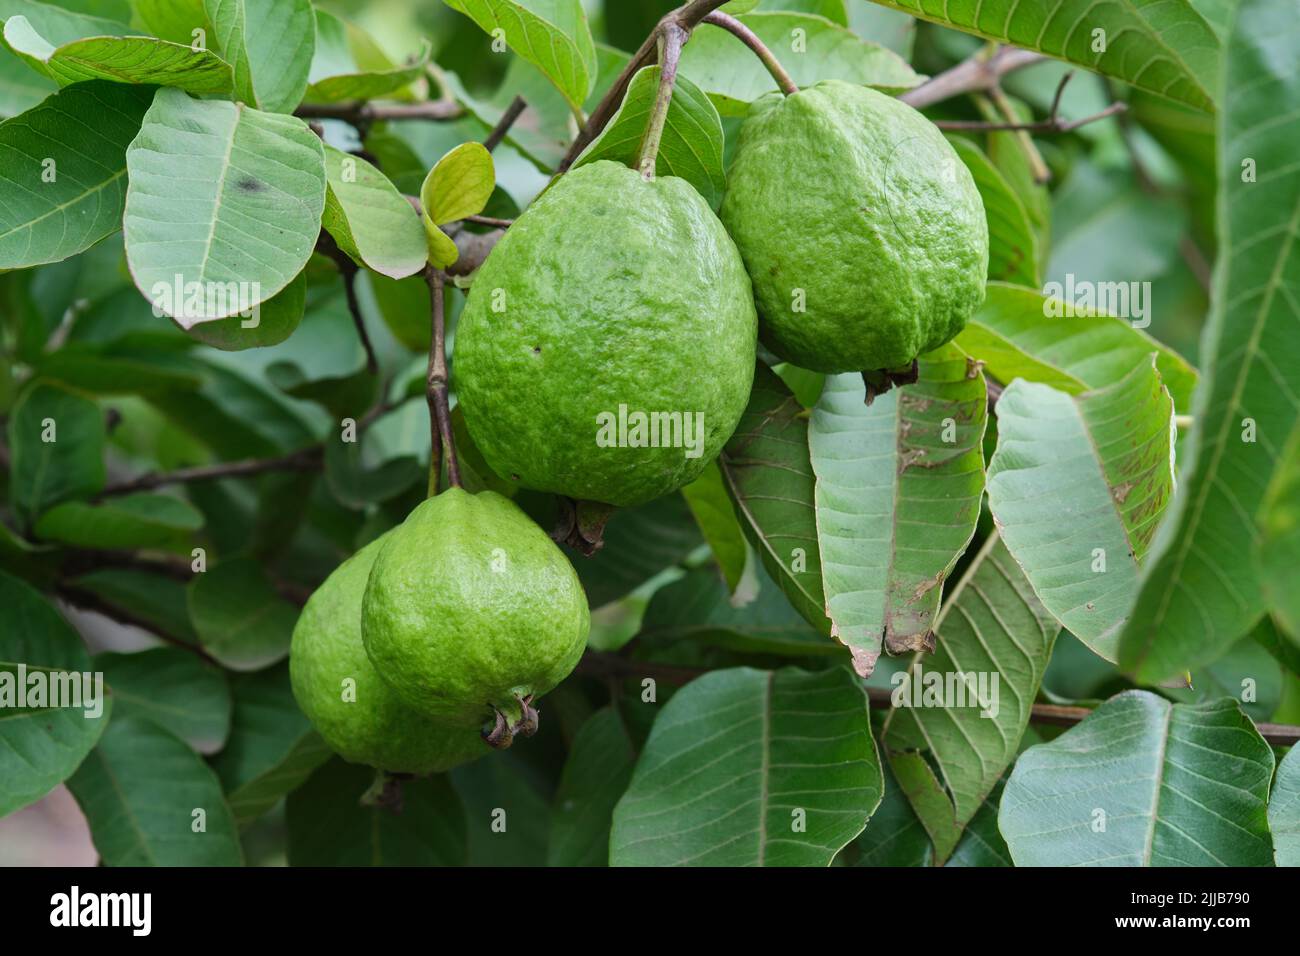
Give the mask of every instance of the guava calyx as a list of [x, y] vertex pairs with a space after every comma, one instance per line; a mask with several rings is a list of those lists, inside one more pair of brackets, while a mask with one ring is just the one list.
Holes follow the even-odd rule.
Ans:
[[617, 509], [612, 506], [593, 501], [580, 501], [564, 496], [558, 496], [558, 510], [557, 523], [550, 537], [558, 543], [568, 545], [587, 557], [591, 557], [604, 546], [603, 533], [607, 523]]
[[865, 387], [864, 405], [871, 406], [876, 398], [894, 388], [919, 382], [919, 362], [914, 358], [909, 367], [895, 369], [867, 370], [861, 373]]

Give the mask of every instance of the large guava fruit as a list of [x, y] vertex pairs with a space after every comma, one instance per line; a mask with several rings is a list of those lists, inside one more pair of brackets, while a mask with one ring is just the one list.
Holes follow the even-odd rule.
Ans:
[[953, 339], [983, 300], [988, 261], [987, 223], [981, 197], [965, 165], [935, 126], [912, 107], [870, 89], [832, 79], [785, 97], [775, 93], [756, 102], [741, 128], [720, 216], [741, 252], [753, 283], [760, 319], [760, 338], [776, 355], [802, 367], [823, 372], [870, 371], [907, 368], [917, 356]]
[[290, 655], [290, 673], [293, 692], [303, 712], [332, 749], [351, 762], [366, 764], [388, 771], [421, 774], [444, 771], [491, 751], [474, 728], [447, 727], [431, 720], [402, 703], [394, 691], [378, 676], [364, 650], [361, 632], [362, 601], [370, 571], [391, 532], [358, 551], [332, 573], [307, 602], [294, 630]]
[[695, 479], [731, 435], [749, 399], [756, 349], [756, 319], [750, 283], [737, 249], [708, 205], [687, 182], [670, 176], [646, 181], [637, 172], [607, 160], [571, 170], [551, 187], [510, 227], [476, 275], [457, 331], [452, 362], [457, 392], [471, 436], [489, 465], [502, 477], [530, 488], [618, 506], [635, 505], [670, 492]]
[[363, 600], [361, 622], [365, 650], [378, 673], [409, 706], [445, 724], [505, 732], [505, 744], [519, 728], [529, 734], [533, 700], [553, 688], [573, 670], [585, 647], [590, 621], [587, 599], [573, 567], [555, 543], [511, 501], [491, 491], [475, 495], [455, 487], [420, 504], [388, 538], [372, 567]]

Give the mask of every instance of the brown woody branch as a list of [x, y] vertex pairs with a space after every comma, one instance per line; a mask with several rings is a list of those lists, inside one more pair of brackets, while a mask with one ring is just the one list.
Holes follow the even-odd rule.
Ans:
[[243, 477], [278, 471], [312, 472], [320, 469], [322, 462], [322, 450], [320, 446], [314, 446], [271, 458], [219, 463], [211, 465], [179, 469], [171, 472], [149, 473], [130, 479], [107, 484], [97, 497], [102, 498], [135, 493], [173, 484], [187, 483], [232, 477]]
[[411, 104], [380, 104], [368, 102], [361, 102], [330, 104], [302, 104], [295, 111], [296, 116], [306, 119], [335, 119], [347, 122], [354, 126], [365, 126], [378, 121], [398, 121], [411, 120], [444, 121], [455, 119], [463, 115], [463, 110], [456, 102], [444, 99]]

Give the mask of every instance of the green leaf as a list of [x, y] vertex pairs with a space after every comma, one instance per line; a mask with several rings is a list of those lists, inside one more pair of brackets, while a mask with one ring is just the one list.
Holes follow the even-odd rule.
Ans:
[[353, 443], [332, 439], [325, 444], [325, 478], [330, 491], [339, 502], [349, 508], [360, 510], [395, 498], [423, 479], [426, 473], [418, 460], [410, 455], [387, 456], [372, 437], [373, 432], [368, 428]]
[[93, 594], [112, 606], [129, 613], [143, 623], [156, 628], [163, 634], [191, 643], [198, 644], [198, 638], [189, 620], [185, 584], [172, 578], [128, 568], [107, 568], [77, 577], [73, 583], [79, 589]]
[[204, 9], [213, 29], [217, 49], [233, 68], [235, 98], [267, 112], [289, 113], [301, 102], [308, 83], [308, 73], [315, 47], [316, 25], [311, 0], [205, 0]]
[[[102, 715], [89, 717], [87, 707], [39, 708], [18, 708], [17, 665], [50, 672], [51, 676], [90, 674], [90, 662], [79, 637], [63, 618], [39, 593], [23, 582], [0, 571], [0, 663], [0, 699], [4, 699], [3, 716], [0, 720], [0, 818], [37, 800], [69, 777], [92, 749], [108, 724], [112, 697], [101, 697]], [[33, 674], [26, 674], [29, 685]]]
[[1072, 395], [1116, 384], [1155, 351], [1157, 368], [1179, 411], [1189, 411], [1198, 374], [1186, 360], [1127, 321], [1087, 309], [1067, 314], [1063, 300], [1044, 296], [1035, 290], [994, 282], [988, 284], [985, 301], [955, 342], [984, 365], [986, 374], [1007, 385], [1017, 377], [1044, 384]]
[[959, 348], [949, 345], [921, 357], [918, 383], [889, 391], [866, 406], [861, 374], [829, 376], [809, 426], [808, 443], [814, 473], [817, 528], [827, 611], [832, 621], [832, 636], [850, 650], [855, 670], [863, 677], [871, 676], [883, 645], [894, 655], [933, 646], [933, 629], [946, 579], [973, 536], [984, 489], [983, 437], [987, 418], [987, 394], [981, 371]]
[[325, 149], [327, 183], [326, 204], [322, 224], [343, 251], [357, 263], [393, 279], [400, 279], [414, 275], [423, 269], [427, 260], [426, 242], [420, 219], [415, 210], [385, 175], [364, 159], [346, 154], [327, 145]]
[[1139, 570], [1174, 488], [1174, 430], [1172, 402], [1150, 358], [1112, 386], [1072, 396], [1040, 384], [1016, 379], [997, 402], [998, 444], [988, 471], [989, 504], [1007, 547], [1025, 573], [1042, 603], [1063, 625], [1097, 654], [1113, 663], [1121, 630], [1138, 588]]
[[730, 591], [735, 592], [741, 581], [747, 562], [747, 548], [744, 535], [732, 506], [716, 462], [711, 462], [698, 479], [681, 490], [724, 576]]
[[336, 758], [318, 769], [305, 784], [289, 795], [286, 807], [289, 864], [295, 866], [444, 866], [465, 865], [467, 854], [466, 820], [461, 802], [445, 774], [401, 782], [402, 812], [360, 804], [360, 800], [375, 780], [374, 769], [348, 764]]
[[[685, 76], [676, 81], [656, 160], [655, 175], [678, 177], [688, 182], [716, 209], [721, 201], [726, 182], [723, 159], [724, 134], [718, 111], [709, 98]], [[611, 160], [635, 168], [659, 84], [659, 66], [644, 67], [634, 75], [619, 110], [598, 137], [587, 147], [573, 164], [574, 168], [594, 161]]]
[[[119, 229], [127, 192], [126, 150], [138, 132], [152, 96], [151, 90], [110, 83], [93, 82], [61, 90], [20, 116], [0, 123], [0, 186], [6, 199], [0, 206], [0, 269], [14, 269], [63, 260], [83, 251]], [[96, 118], [92, 125], [84, 121], [89, 115]]]
[[175, 647], [160, 647], [133, 653], [101, 653], [94, 658], [94, 667], [102, 672], [114, 698], [116, 718], [136, 715], [152, 721], [181, 739], [201, 754], [212, 754], [222, 749], [230, 732], [231, 714], [231, 695], [222, 672], [186, 649]]
[[[423, 43], [420, 55], [412, 62], [399, 66], [392, 64], [370, 37], [356, 27], [323, 10], [317, 9], [315, 52], [309, 72], [309, 85], [304, 100], [314, 103], [330, 103], [348, 101], [365, 101], [393, 95], [420, 79], [425, 73], [429, 60], [430, 48], [427, 42]], [[367, 68], [360, 65], [358, 59], [366, 60]]]
[[233, 102], [196, 100], [177, 90], [160, 88], [126, 157], [131, 183], [123, 223], [129, 265], [137, 287], [154, 305], [186, 327], [239, 314], [273, 297], [293, 281], [312, 254], [319, 233], [326, 188], [323, 149], [320, 139], [299, 118], [257, 111]]
[[479, 142], [467, 142], [456, 147], [443, 156], [428, 174], [421, 188], [420, 196], [425, 215], [434, 225], [444, 225], [482, 212], [495, 187], [495, 174], [491, 153]]
[[855, 865], [864, 867], [885, 866], [930, 866], [932, 854], [930, 838], [897, 782], [887, 760], [883, 765], [884, 792], [881, 802], [864, 829], [853, 842], [850, 849], [856, 852]]
[[260, 670], [284, 658], [287, 654], [298, 611], [278, 595], [259, 563], [248, 558], [236, 558], [222, 563], [195, 577], [189, 588], [188, 601], [191, 620], [205, 650], [226, 668], [239, 671]]
[[[1300, 25], [1286, 0], [1247, 0], [1241, 7], [1226, 49], [1225, 83], [1219, 122], [1219, 236], [1214, 303], [1201, 346], [1204, 367], [1179, 490], [1152, 548], [1137, 601], [1120, 642], [1120, 664], [1142, 680], [1160, 680], [1215, 658], [1249, 630], [1267, 606], [1253, 559], [1260, 535], [1255, 519], [1288, 438], [1300, 419], [1300, 353], [1295, 329], [1300, 317], [1300, 242], [1300, 167], [1293, 162], [1294, 144], [1300, 136], [1300, 114], [1278, 113], [1277, 104], [1300, 100], [1300, 76], [1289, 66], [1300, 58]], [[1247, 176], [1243, 164], [1256, 164], [1257, 176]]]
[[65, 502], [44, 513], [36, 523], [34, 533], [39, 538], [81, 548], [108, 550], [122, 550], [164, 546], [203, 526], [203, 515], [185, 500], [167, 495], [143, 493], [113, 498], [102, 504], [93, 505], [82, 502]]
[[986, 214], [989, 234], [989, 257], [988, 278], [994, 281], [1006, 281], [1031, 286], [1038, 285], [1040, 264], [1037, 239], [1027, 210], [1009, 182], [977, 146], [969, 140], [954, 136], [949, 141], [970, 172], [981, 195]]
[[0, 47], [0, 119], [11, 118], [33, 108], [50, 95], [58, 90], [57, 84], [31, 69], [23, 60]]
[[141, 716], [115, 717], [95, 749], [67, 783], [86, 818], [103, 866], [240, 866], [243, 861], [234, 821], [214, 773], [198, 755], [169, 732]]
[[237, 822], [242, 827], [271, 809], [282, 797], [298, 788], [314, 771], [331, 757], [332, 753], [299, 709], [292, 694], [287, 664], [259, 672], [234, 676], [231, 681], [234, 704], [229, 740], [213, 763]]
[[[73, 347], [65, 347], [34, 363], [33, 367], [43, 379], [95, 395], [158, 395], [169, 391], [196, 389], [200, 383], [198, 378], [155, 363], [145, 358], [140, 359], [80, 351]], [[129, 290], [133, 296], [138, 297], [134, 290]]]
[[776, 374], [760, 363], [757, 368], [750, 402], [718, 462], [744, 532], [760, 556], [764, 567], [799, 613], [817, 629], [829, 635], [830, 621], [826, 615], [814, 500], [815, 478], [809, 457], [807, 412]]
[[1267, 818], [1271, 832], [1277, 866], [1300, 867], [1300, 747], [1292, 747], [1278, 765], [1267, 810]]
[[704, 567], [689, 572], [681, 578], [657, 590], [646, 609], [637, 638], [643, 646], [657, 646], [679, 641], [710, 645], [748, 653], [804, 657], [840, 654], [840, 647], [828, 641], [795, 611], [777, 587], [763, 574], [755, 599], [740, 607], [733, 607], [726, 587], [712, 568]]
[[1196, 706], [1173, 704], [1149, 692], [1127, 691], [1110, 699], [1082, 722], [1051, 742], [1034, 746], [1021, 755], [1004, 789], [998, 822], [1017, 866], [1266, 866], [1273, 862], [1265, 807], [1275, 762], [1271, 749], [1232, 699]]
[[223, 319], [196, 324], [186, 331], [190, 337], [207, 345], [223, 351], [240, 351], [246, 349], [273, 346], [288, 339], [298, 327], [305, 315], [307, 286], [306, 269], [280, 292], [254, 309], [254, 315], [246, 318], [238, 315]]
[[790, 866], [827, 865], [862, 829], [881, 800], [883, 782], [862, 688], [846, 669], [834, 668], [812, 674], [790, 668], [775, 672], [738, 668], [707, 673], [675, 693], [656, 719], [629, 786], [615, 810], [609, 851], [611, 865]]
[[1257, 559], [1268, 604], [1279, 624], [1296, 642], [1300, 644], [1300, 590], [1295, 586], [1296, 572], [1300, 565], [1300, 423], [1297, 423], [1284, 449], [1259, 515], [1261, 534], [1257, 551]]
[[552, 806], [547, 865], [552, 866], [605, 866], [609, 858], [609, 839], [614, 809], [631, 778], [636, 756], [628, 731], [616, 710], [606, 706], [585, 721], [572, 741]]
[[545, 866], [547, 857], [547, 845], [550, 833], [549, 795], [541, 792], [537, 772], [521, 760], [517, 751], [456, 767], [450, 774], [456, 792], [464, 807], [469, 850], [468, 865], [472, 867], [503, 866]]
[[91, 497], [103, 487], [105, 480], [104, 452], [105, 428], [103, 413], [95, 403], [69, 390], [39, 382], [24, 393], [15, 406], [8, 423], [8, 443], [12, 456], [9, 478], [10, 499], [15, 512], [28, 524], [49, 507], [69, 499]]
[[558, 89], [575, 112], [579, 111], [589, 92], [596, 73], [596, 54], [588, 22], [580, 0], [444, 0], [447, 6], [471, 18], [481, 29], [490, 34], [500, 29], [507, 45], [513, 52], [539, 69]]
[[[737, 18], [770, 48], [797, 86], [804, 87], [825, 79], [837, 79], [895, 93], [914, 87], [922, 80], [902, 58], [883, 46], [862, 39], [844, 27], [818, 16], [779, 11], [750, 13]], [[682, 54], [680, 72], [707, 93], [723, 116], [744, 116], [749, 104], [765, 94], [777, 90], [777, 84], [755, 55], [740, 41], [722, 28], [704, 24], [696, 28]]]
[[[211, 51], [149, 37], [117, 35], [80, 35], [80, 30], [47, 32], [19, 14], [4, 20], [3, 43], [35, 70], [63, 86], [90, 80], [104, 80], [122, 83], [167, 85], [198, 95], [224, 95], [232, 90], [231, 66]], [[114, 27], [124, 33], [130, 28]]]
[[[878, 0], [881, 4], [954, 29], [1049, 55], [1203, 109], [1212, 109], [1219, 65], [1219, 42], [1211, 28], [1188, 0], [1136, 0], [1099, 7], [1091, 0], [1049, 0], [1031, 9], [1023, 9], [1017, 0], [954, 0], [941, 4], [919, 0]], [[1103, 31], [1104, 44], [1098, 43], [1097, 29]]]
[[951, 855], [963, 832], [1015, 756], [1059, 628], [1036, 599], [1029, 584], [997, 536], [992, 534], [951, 593], [937, 624], [938, 644], [932, 655], [917, 654], [904, 679], [895, 675], [895, 705], [887, 720], [882, 739], [893, 772], [934, 842], [936, 860], [941, 863]]
[[204, 0], [130, 0], [137, 19], [154, 35], [175, 43], [190, 44], [196, 41], [195, 30], [203, 30], [205, 35], [211, 33], [211, 26], [207, 18]]

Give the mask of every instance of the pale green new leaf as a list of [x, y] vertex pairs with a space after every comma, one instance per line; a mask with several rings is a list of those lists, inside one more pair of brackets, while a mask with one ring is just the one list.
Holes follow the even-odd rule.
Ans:
[[153, 97], [150, 89], [105, 82], [92, 82], [58, 91], [30, 110], [0, 124], [0, 186], [5, 200], [0, 203], [0, 269], [14, 269], [63, 260], [79, 253], [120, 228], [127, 190], [126, 151], [138, 130]]
[[177, 43], [190, 44], [198, 40], [195, 31], [202, 30], [204, 35], [210, 35], [211, 29], [205, 8], [205, 0], [130, 0], [136, 20], [144, 25], [153, 35]]
[[[179, 286], [186, 298], [167, 295], [168, 313], [184, 327], [232, 316], [272, 298], [295, 279], [314, 251], [325, 203], [326, 183], [322, 142], [301, 119], [222, 101], [198, 101], [175, 89], [160, 89], [126, 155], [130, 181], [123, 224], [128, 262], [137, 287], [151, 302]], [[191, 287], [203, 293], [193, 302], [188, 297]]]
[[1059, 627], [1034, 596], [1032, 588], [996, 534], [989, 537], [949, 597], [937, 626], [937, 647], [932, 655], [917, 654], [902, 685], [894, 685], [903, 705], [891, 709], [882, 739], [893, 773], [933, 841], [937, 863], [945, 861], [956, 847], [963, 832], [1017, 754]]
[[326, 11], [317, 8], [315, 54], [311, 63], [305, 100], [314, 103], [330, 103], [346, 101], [364, 101], [395, 95], [424, 76], [431, 50], [426, 42], [414, 61], [400, 66], [391, 63], [370, 37], [352, 24], [346, 23]]
[[882, 775], [861, 686], [847, 669], [837, 667], [814, 673], [791, 669], [770, 672], [741, 668], [709, 672], [675, 693], [656, 719], [629, 786], [616, 807], [610, 841], [610, 865], [787, 866], [824, 866], [862, 830], [883, 795]]
[[1300, 643], [1300, 588], [1296, 587], [1297, 575], [1300, 571], [1300, 424], [1297, 424], [1287, 444], [1260, 514], [1261, 535], [1257, 557], [1268, 605], [1279, 623], [1293, 639]]
[[696, 480], [682, 488], [682, 493], [723, 574], [729, 590], [735, 592], [740, 584], [746, 568], [748, 552], [744, 535], [732, 506], [717, 463], [709, 464]]
[[988, 278], [992, 281], [1004, 281], [1037, 286], [1039, 279], [1038, 242], [1025, 206], [1003, 175], [974, 143], [962, 137], [951, 137], [950, 142], [970, 172], [983, 200], [989, 232], [989, 257]]
[[1079, 724], [1050, 743], [1036, 745], [1021, 755], [1005, 787], [1000, 805], [999, 826], [1017, 866], [1268, 866], [1273, 860], [1265, 807], [1274, 766], [1273, 752], [1233, 699], [1199, 705], [1174, 704], [1148, 691], [1126, 691], [1109, 700]]
[[[655, 175], [676, 177], [686, 180], [716, 209], [726, 185], [723, 158], [724, 135], [718, 111], [708, 97], [684, 75], [676, 81], [656, 160]], [[610, 160], [635, 167], [659, 84], [659, 67], [644, 67], [634, 75], [619, 110], [601, 133], [583, 152], [573, 164], [574, 168], [597, 160]]]
[[1139, 569], [1174, 488], [1174, 427], [1172, 402], [1150, 358], [1114, 385], [1073, 396], [1020, 378], [1007, 387], [997, 402], [998, 446], [988, 468], [989, 505], [1008, 549], [1024, 571], [1041, 601], [1060, 623], [1104, 659], [1115, 661], [1119, 634], [1138, 588]]
[[1254, 558], [1260, 534], [1255, 517], [1281, 461], [1283, 447], [1300, 418], [1300, 166], [1295, 161], [1295, 144], [1300, 138], [1300, 112], [1278, 107], [1300, 101], [1300, 22], [1289, 0], [1244, 0], [1227, 46], [1224, 94], [1219, 119], [1219, 237], [1214, 304], [1202, 341], [1203, 370], [1180, 488], [1153, 545], [1136, 605], [1121, 640], [1120, 664], [1143, 680], [1160, 680], [1214, 659], [1249, 630], [1267, 606]]
[[1039, 382], [1072, 395], [1116, 384], [1156, 352], [1156, 365], [1180, 412], [1189, 411], [1198, 373], [1185, 359], [1124, 319], [1100, 314], [1092, 309], [1077, 309], [1069, 315], [1062, 300], [1043, 296], [1038, 290], [990, 281], [984, 303], [955, 341], [970, 355], [983, 363], [987, 374], [1006, 385], [1017, 377]]
[[[846, 28], [820, 16], [794, 12], [775, 11], [750, 13], [737, 18], [769, 47], [798, 87], [810, 86], [822, 80], [837, 79], [895, 94], [918, 85], [922, 80], [902, 58], [887, 48], [862, 39]], [[776, 82], [750, 50], [724, 29], [704, 23], [695, 29], [681, 56], [680, 71], [708, 95], [723, 116], [744, 116], [749, 104], [766, 94], [777, 90]]]
[[63, 41], [42, 33], [24, 16], [11, 16], [4, 22], [3, 37], [5, 45], [33, 68], [63, 86], [89, 80], [105, 80], [124, 83], [168, 85], [196, 94], [226, 94], [232, 90], [233, 76], [230, 65], [210, 51], [149, 37], [117, 35], [80, 37]]
[[512, 51], [538, 68], [557, 87], [574, 112], [580, 111], [596, 76], [596, 52], [586, 15], [580, 0], [443, 0], [449, 7], [468, 16], [488, 34], [500, 29], [506, 43]]
[[983, 437], [987, 418], [987, 394], [981, 372], [958, 347], [949, 345], [919, 358], [919, 382], [889, 391], [865, 406], [862, 375], [850, 373], [829, 377], [810, 421], [808, 443], [815, 480], [816, 519], [826, 607], [832, 623], [832, 635], [850, 650], [855, 670], [863, 677], [871, 675], [883, 645], [894, 655], [933, 646], [933, 630], [947, 576], [974, 534], [984, 487]]
[[327, 145], [325, 149], [326, 171], [328, 186], [322, 224], [343, 251], [359, 264], [394, 279], [400, 279], [420, 272], [427, 260], [427, 245], [419, 215], [385, 175], [364, 159], [350, 155]]
[[428, 259], [435, 267], [444, 268], [457, 260], [459, 253], [453, 240], [438, 227], [482, 212], [495, 189], [495, 170], [491, 154], [481, 143], [468, 142], [455, 147], [443, 156], [428, 173], [421, 188], [422, 221], [428, 244]]
[[1300, 867], [1300, 747], [1293, 747], [1278, 765], [1267, 812], [1268, 822], [1272, 838], [1277, 866]]
[[248, 104], [269, 112], [291, 112], [301, 102], [308, 83], [308, 73], [314, 53], [316, 32], [314, 11], [310, 0], [204, 0], [205, 12], [214, 32], [216, 48], [233, 68], [235, 97]]
[[1092, 0], [1042, 0], [1031, 5], [1009, 0], [877, 0], [885, 6], [961, 31], [1062, 59], [1147, 90], [1205, 109], [1213, 109], [1220, 56], [1219, 41], [1210, 25], [1189, 0], [1126, 0], [1122, 3], [1099, 4]]
[[743, 529], [768, 572], [797, 611], [818, 630], [829, 634], [830, 622], [826, 615], [814, 496], [815, 478], [808, 451], [808, 414], [782, 380], [762, 363], [757, 366], [750, 402], [718, 461], [725, 483]]

